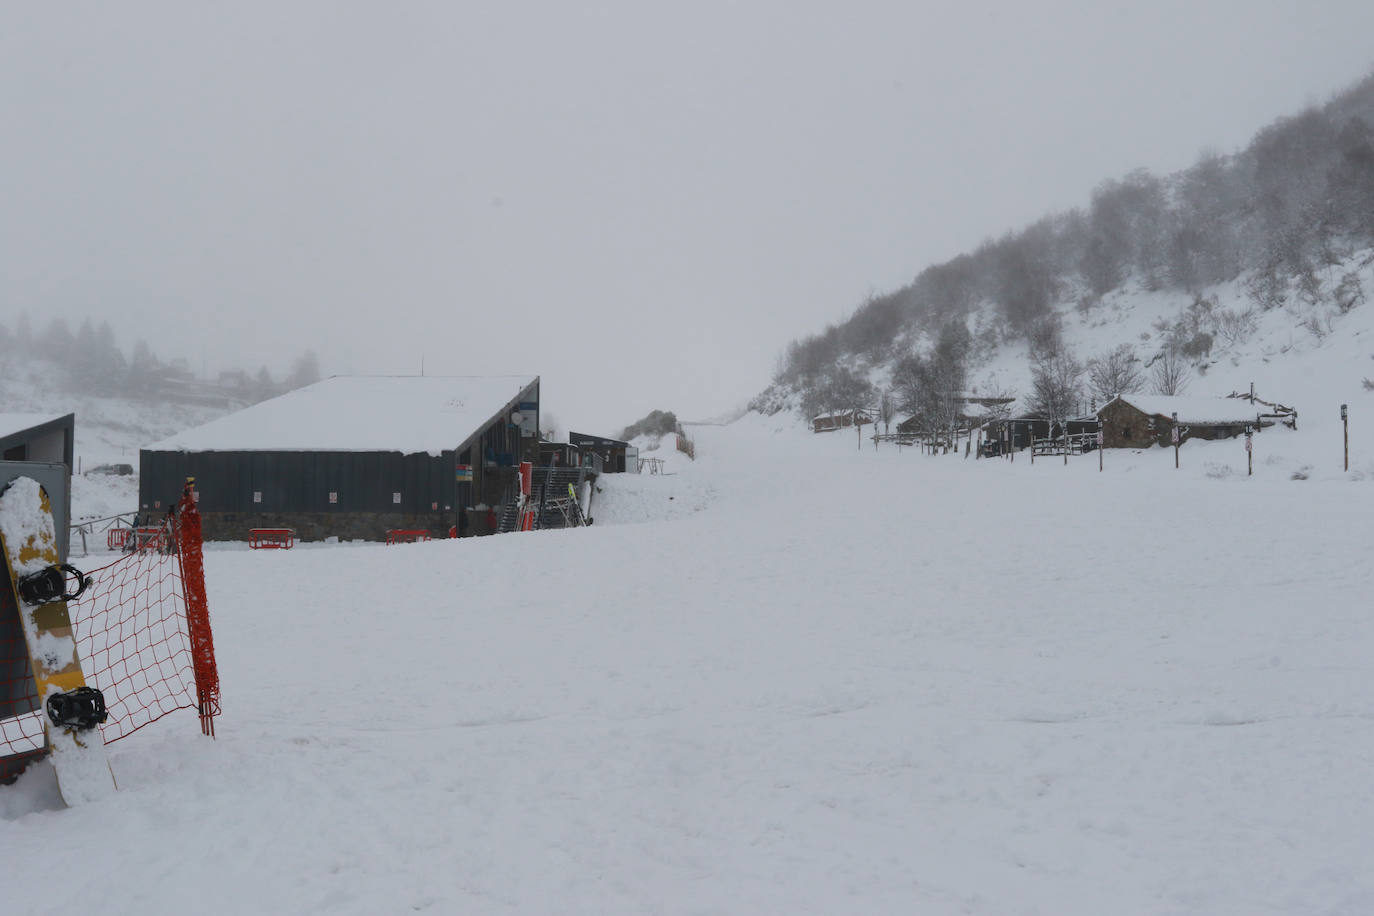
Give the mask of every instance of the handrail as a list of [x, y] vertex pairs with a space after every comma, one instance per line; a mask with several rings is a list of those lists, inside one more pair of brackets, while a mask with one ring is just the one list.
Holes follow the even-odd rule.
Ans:
[[[119, 539], [121, 543], [115, 544], [113, 534], [115, 530], [133, 531], [139, 512], [126, 512], [110, 516], [80, 520], [69, 525], [69, 531], [79, 535], [82, 543], [82, 556], [89, 556], [87, 535], [93, 535], [103, 532], [112, 532], [107, 538], [108, 549], [121, 549], [127, 535]], [[101, 527], [97, 527], [102, 523], [108, 523]]]

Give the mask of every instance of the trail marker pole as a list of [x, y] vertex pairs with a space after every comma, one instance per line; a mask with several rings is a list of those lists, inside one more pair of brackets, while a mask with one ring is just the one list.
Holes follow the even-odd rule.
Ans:
[[1175, 464], [1177, 470], [1179, 467], [1179, 453], [1180, 439], [1178, 423], [1178, 416], [1177, 412], [1172, 412], [1172, 419], [1173, 424], [1171, 434], [1172, 440], [1175, 450]]
[[1348, 405], [1343, 403], [1340, 407], [1340, 414], [1343, 426], [1344, 450], [1344, 470], [1348, 472], [1349, 462], [1348, 431]]
[[1251, 427], [1247, 426], [1245, 430], [1245, 446], [1247, 453], [1247, 476], [1252, 476], [1253, 472], [1253, 460], [1252, 441], [1253, 431]]
[[1099, 419], [1099, 427], [1097, 433], [1097, 446], [1099, 453], [1099, 473], [1103, 470], [1104, 423]]

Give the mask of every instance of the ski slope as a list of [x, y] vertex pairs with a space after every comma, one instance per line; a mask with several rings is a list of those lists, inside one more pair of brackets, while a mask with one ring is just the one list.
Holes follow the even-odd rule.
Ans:
[[1369, 836], [1374, 821], [1371, 564], [1374, 524], [1369, 458], [1342, 474], [1330, 426], [1259, 434], [1253, 478], [1239, 442], [1187, 443], [1178, 472], [1164, 449], [1060, 460], [983, 461], [861, 445], [852, 431], [817, 437], [755, 414], [727, 427], [695, 426], [696, 463], [669, 452], [669, 475], [603, 478], [591, 528], [391, 547], [350, 544], [277, 552], [211, 548], [206, 567], [225, 708], [213, 743], [187, 711], [110, 748], [121, 791], [107, 802], [63, 810], [45, 765], [0, 792], [0, 856], [5, 912], [577, 913], [1214, 914], [1374, 912]]

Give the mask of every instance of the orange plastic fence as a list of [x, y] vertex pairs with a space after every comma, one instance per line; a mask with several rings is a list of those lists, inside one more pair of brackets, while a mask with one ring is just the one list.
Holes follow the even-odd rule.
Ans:
[[[197, 708], [196, 665], [192, 651], [191, 626], [187, 619], [185, 576], [179, 556], [153, 550], [140, 550], [125, 554], [111, 564], [88, 572], [94, 583], [80, 599], [68, 603], [86, 682], [103, 691], [109, 716], [100, 729], [106, 744], [123, 738], [178, 709]], [[11, 708], [30, 710], [0, 721], [0, 757], [41, 754], [44, 739], [38, 701], [27, 666], [27, 648], [20, 633], [17, 639], [0, 639], [0, 697], [7, 693]], [[169, 527], [162, 528], [162, 543], [171, 544], [174, 535]], [[0, 614], [14, 614], [12, 594]]]
[[214, 737], [214, 717], [220, 713], [219, 682], [210, 625], [203, 569], [202, 530], [193, 478], [188, 478], [182, 498], [178, 504], [177, 553], [184, 586], [185, 605], [197, 697], [197, 706], [203, 734]]
[[294, 544], [294, 530], [283, 528], [250, 528], [249, 547], [253, 549], [290, 549]]

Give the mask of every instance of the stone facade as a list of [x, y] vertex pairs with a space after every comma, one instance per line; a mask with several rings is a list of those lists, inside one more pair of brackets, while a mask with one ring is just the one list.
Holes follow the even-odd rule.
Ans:
[[[1116, 398], [1098, 411], [1097, 415], [1103, 424], [1103, 442], [1105, 448], [1147, 448], [1154, 445], [1172, 447], [1172, 417], [1147, 414], [1124, 400]], [[1235, 422], [1204, 424], [1180, 424], [1186, 428], [1181, 435], [1181, 443], [1190, 439], [1216, 440], [1243, 435], [1247, 426], [1258, 430], [1260, 425], [1257, 421], [1247, 423]]]
[[333, 536], [342, 540], [385, 541], [389, 529], [427, 530], [432, 538], [447, 538], [449, 525], [444, 519], [453, 514], [440, 512], [416, 513], [249, 513], [208, 512], [202, 514], [203, 536], [206, 541], [246, 541], [253, 528], [292, 528], [298, 541], [321, 541]]

